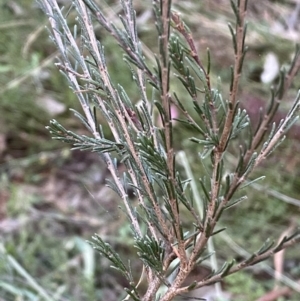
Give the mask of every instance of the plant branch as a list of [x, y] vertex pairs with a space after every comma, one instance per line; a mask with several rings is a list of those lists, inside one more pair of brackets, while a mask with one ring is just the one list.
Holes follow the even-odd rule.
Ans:
[[[197, 282], [197, 284], [193, 285], [193, 289], [213, 284], [220, 281], [226, 276], [231, 275], [241, 270], [251, 266], [265, 260], [281, 250], [296, 244], [300, 242], [300, 234], [297, 235], [297, 236], [281, 245], [279, 249], [278, 246], [277, 246], [264, 253], [259, 255], [257, 254], [253, 254], [250, 259], [251, 260], [247, 259], [238, 264], [232, 268], [224, 274], [220, 274], [214, 275], [206, 279]], [[176, 289], [176, 292], [173, 292], [174, 296], [180, 294], [187, 293], [190, 289], [190, 285]], [[171, 299], [165, 299], [161, 299], [161, 301], [172, 300]]]
[[225, 123], [218, 147], [218, 151], [222, 153], [225, 149], [230, 135], [237, 99], [239, 81], [241, 74], [243, 60], [245, 53], [245, 46], [244, 44], [246, 27], [245, 26], [245, 21], [247, 0], [239, 0], [238, 12], [235, 37], [232, 38], [236, 40], [235, 53], [235, 59], [233, 73], [232, 78], [232, 82], [230, 90], [230, 96], [228, 106], [228, 111], [226, 115]]
[[[297, 46], [293, 62], [289, 71], [286, 75], [284, 81], [281, 85], [283, 85], [282, 89], [284, 90], [281, 93], [277, 92], [278, 95], [275, 97], [274, 93], [275, 93], [273, 89], [271, 90], [272, 94], [272, 98], [270, 108], [259, 125], [259, 127], [252, 140], [251, 146], [248, 149], [244, 159], [245, 164], [248, 163], [252, 153], [256, 150], [263, 138], [269, 128], [275, 114], [284, 96], [290, 87], [293, 80], [299, 71], [300, 69], [300, 47]], [[277, 89], [280, 90], [280, 87]]]

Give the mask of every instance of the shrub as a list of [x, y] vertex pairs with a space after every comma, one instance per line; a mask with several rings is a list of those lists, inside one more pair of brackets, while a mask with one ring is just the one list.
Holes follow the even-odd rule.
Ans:
[[[49, 131], [54, 138], [72, 144], [74, 149], [87, 150], [99, 153], [107, 165], [112, 177], [108, 184], [119, 195], [131, 226], [137, 258], [143, 262], [143, 272], [147, 285], [146, 292], [141, 293], [138, 288], [139, 283], [134, 278], [129, 264], [125, 263], [111, 245], [95, 234], [92, 244], [128, 280], [127, 297], [123, 300], [171, 300], [194, 289], [219, 282], [225, 277], [267, 259], [275, 253], [300, 241], [299, 230], [286, 236], [277, 243], [267, 240], [259, 250], [237, 263], [233, 260], [226, 262], [218, 270], [215, 265], [209, 276], [190, 282], [186, 281], [191, 272], [205, 260], [214, 256], [210, 238], [226, 229], [217, 227], [222, 214], [246, 198], [241, 189], [263, 178], [259, 177], [250, 180], [249, 176], [256, 167], [269, 156], [283, 140], [287, 131], [296, 122], [300, 101], [299, 92], [286, 117], [276, 124], [272, 120], [300, 67], [300, 51], [298, 46], [288, 71], [281, 71], [278, 85], [271, 89], [271, 98], [269, 106], [264, 113], [257, 112], [261, 117], [258, 126], [254, 129], [246, 110], [242, 109], [238, 99], [239, 82], [247, 50], [245, 45], [247, 1], [231, 2], [236, 20], [235, 26], [229, 25], [233, 43], [234, 63], [231, 72], [228, 101], [217, 86], [212, 85], [210, 74], [211, 55], [207, 50], [206, 67], [199, 55], [191, 32], [178, 13], [172, 10], [172, 1], [153, 0], [153, 8], [158, 44], [158, 53], [152, 53], [155, 63], [153, 68], [145, 57], [142, 44], [139, 37], [135, 10], [131, 0], [121, 1], [123, 11], [120, 16], [121, 26], [117, 21], [111, 22], [93, 0], [74, 0], [77, 13], [77, 23], [72, 31], [67, 22], [68, 12], [64, 14], [55, 0], [40, 0], [43, 9], [49, 17], [52, 30], [51, 37], [60, 52], [58, 67], [65, 75], [71, 88], [77, 96], [84, 114], [74, 113], [90, 132], [90, 136], [77, 134], [65, 128], [55, 120], [51, 120]], [[119, 43], [141, 100], [138, 104], [132, 100], [126, 87], [114, 82], [106, 63], [104, 47], [95, 34], [95, 22]], [[197, 183], [189, 172], [189, 165], [185, 166], [189, 179], [182, 174], [174, 149], [174, 131], [189, 128], [194, 136], [188, 138], [201, 148], [199, 156], [205, 170]], [[233, 170], [227, 160], [231, 151], [238, 158]], [[171, 88], [179, 82], [187, 93], [176, 94]], [[139, 205], [134, 206], [128, 195], [129, 187], [134, 193]], [[125, 172], [121, 173], [118, 168], [118, 161], [125, 165]], [[103, 127], [109, 127], [110, 133], [104, 134]], [[98, 124], [99, 113], [105, 121]], [[197, 193], [197, 184], [201, 189], [201, 197]], [[181, 161], [185, 158], [180, 151]], [[177, 120], [175, 114], [181, 114]], [[235, 145], [239, 146], [236, 152]]]

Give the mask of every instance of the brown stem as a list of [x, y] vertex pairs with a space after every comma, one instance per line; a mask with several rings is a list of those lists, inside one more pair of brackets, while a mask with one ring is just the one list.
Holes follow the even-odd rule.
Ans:
[[[277, 250], [276, 251], [277, 246], [264, 253], [260, 255], [257, 255], [250, 261], [245, 260], [230, 269], [226, 276], [231, 275], [241, 270], [265, 260], [271, 256], [272, 256], [277, 252], [281, 250], [296, 244], [300, 242], [300, 235], [299, 235], [294, 238], [282, 244], [281, 248]], [[198, 288], [206, 286], [213, 284], [222, 280], [225, 276], [222, 276], [222, 274], [218, 274], [213, 276], [208, 279], [200, 280], [194, 288]], [[179, 288], [174, 292], [174, 296], [180, 294], [185, 293], [189, 291], [189, 285], [184, 287]], [[163, 299], [160, 301], [166, 301], [172, 299]]]
[[238, 8], [239, 20], [239, 24], [237, 21], [236, 40], [236, 50], [234, 66], [233, 77], [233, 81], [230, 93], [229, 104], [228, 103], [229, 108], [226, 116], [224, 128], [221, 136], [220, 141], [218, 148], [220, 152], [223, 152], [227, 144], [232, 127], [233, 119], [234, 117], [235, 105], [236, 107], [238, 89], [241, 72], [241, 68], [243, 59], [244, 51], [244, 42], [245, 26], [246, 4], [246, 0], [240, 0], [240, 4]]
[[[169, 180], [174, 187], [176, 186], [176, 182], [174, 168], [174, 153], [172, 137], [172, 129], [170, 109], [171, 99], [169, 92], [169, 64], [168, 47], [169, 43], [170, 11], [170, 6], [171, 0], [162, 1], [161, 11], [162, 25], [162, 31], [160, 37], [161, 48], [160, 59], [161, 64], [162, 68], [161, 91], [161, 97], [164, 110], [164, 125], [165, 139], [167, 158], [168, 174]], [[179, 215], [177, 200], [175, 195], [171, 195], [169, 202], [171, 206], [172, 212], [174, 216], [174, 229], [178, 244], [178, 254], [181, 260], [181, 264], [185, 264], [187, 260], [185, 250], [184, 242], [181, 238], [180, 213]], [[176, 250], [173, 251], [177, 254]]]
[[287, 91], [290, 87], [293, 80], [299, 71], [300, 69], [300, 53], [296, 53], [296, 61], [295, 63], [285, 78], [284, 88], [281, 99], [277, 98], [276, 98], [274, 102], [275, 102], [270, 112], [264, 116], [264, 118], [259, 128], [259, 129], [253, 138], [252, 141], [251, 145], [246, 154], [244, 160], [244, 165], [248, 164], [248, 162], [250, 158], [253, 153], [257, 148], [262, 140], [269, 127], [278, 108], [278, 107]]

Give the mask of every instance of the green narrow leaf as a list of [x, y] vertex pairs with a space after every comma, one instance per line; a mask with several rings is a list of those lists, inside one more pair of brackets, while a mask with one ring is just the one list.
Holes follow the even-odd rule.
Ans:
[[265, 176], [260, 176], [262, 177], [259, 177], [253, 180], [249, 181], [248, 181], [244, 184], [240, 186], [240, 189], [242, 189], [255, 183], [261, 180], [265, 179]]
[[233, 46], [235, 55], [236, 53], [237, 55], [237, 48], [236, 35], [232, 26], [229, 22], [228, 25], [232, 38]]
[[228, 228], [225, 227], [223, 228], [222, 228], [213, 232], [211, 235], [212, 236], [213, 236], [222, 232]]
[[234, 201], [231, 201], [228, 205], [224, 207], [224, 210], [226, 210], [232, 207], [245, 200], [247, 200], [248, 197], [247, 196], [243, 196]]
[[229, 273], [231, 268], [234, 266], [235, 262], [234, 258], [233, 260], [225, 265], [221, 275], [222, 279], [223, 278]]
[[210, 52], [209, 48], [207, 48], [207, 72], [208, 76], [210, 73], [211, 63], [211, 59]]
[[230, 0], [230, 3], [233, 11], [235, 15], [237, 24], [240, 25], [239, 10], [235, 2], [233, 1], [235, 0]]
[[[234, 70], [232, 65], [230, 68], [230, 72], [231, 70], [230, 75], [231, 73], [230, 79], [230, 91], [231, 93], [233, 88], [234, 74]], [[229, 109], [232, 109], [230, 107], [231, 103], [227, 104], [229, 105]]]
[[268, 238], [264, 243], [262, 247], [255, 253], [259, 255], [260, 255], [266, 252], [274, 245], [274, 241], [272, 241]]

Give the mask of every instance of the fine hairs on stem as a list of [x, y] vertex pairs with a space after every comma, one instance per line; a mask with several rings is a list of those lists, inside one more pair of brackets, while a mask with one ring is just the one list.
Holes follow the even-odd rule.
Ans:
[[[211, 56], [208, 51], [208, 64], [206, 68], [198, 53], [192, 33], [179, 14], [173, 10], [171, 0], [154, 0], [152, 4], [158, 43], [157, 53], [153, 53], [154, 67], [145, 56], [142, 44], [139, 38], [136, 14], [132, 0], [121, 0], [122, 10], [118, 22], [111, 22], [94, 0], [73, 0], [73, 8], [77, 14], [75, 30], [68, 25], [68, 16], [55, 0], [38, 0], [43, 10], [49, 18], [51, 37], [60, 54], [57, 66], [66, 77], [81, 105], [83, 114], [75, 111], [75, 115], [90, 132], [89, 136], [78, 134], [68, 130], [55, 120], [51, 120], [48, 128], [53, 138], [73, 145], [73, 149], [96, 151], [106, 163], [112, 177], [109, 185], [119, 196], [130, 223], [137, 257], [143, 264], [139, 279], [135, 279], [129, 264], [125, 263], [114, 248], [98, 235], [94, 234], [92, 244], [128, 281], [125, 300], [146, 301], [169, 301], [194, 289], [220, 282], [225, 277], [267, 259], [275, 253], [300, 241], [300, 234], [298, 230], [276, 244], [272, 241], [266, 241], [259, 250], [249, 255], [245, 260], [224, 262], [221, 268], [212, 270], [207, 277], [188, 282], [188, 275], [208, 257], [215, 261], [211, 237], [222, 232], [217, 226], [224, 211], [244, 200], [246, 196], [236, 197], [237, 193], [244, 184], [250, 185], [249, 176], [256, 167], [269, 156], [284, 138], [285, 133], [295, 123], [300, 103], [300, 92], [285, 117], [279, 124], [273, 123], [273, 117], [297, 73], [300, 67], [300, 51], [297, 47], [290, 69], [282, 72], [278, 86], [272, 89], [270, 103], [255, 132], [246, 111], [241, 109], [238, 98], [240, 79], [247, 50], [245, 43], [247, 25], [246, 20], [247, 0], [230, 1], [235, 17], [235, 25], [229, 25], [233, 43], [234, 63], [231, 70], [231, 80], [228, 99], [212, 84], [210, 76], [210, 64]], [[178, 121], [177, 128], [188, 126], [193, 129], [193, 137], [186, 137], [201, 148], [200, 158], [206, 165], [206, 174], [193, 176], [192, 180], [186, 179], [180, 170], [181, 164], [179, 158], [187, 158], [181, 154], [177, 157], [173, 144], [174, 122], [171, 111], [174, 106], [180, 113], [182, 119]], [[114, 81], [110, 74], [106, 63], [104, 46], [95, 34], [95, 26], [99, 26], [118, 43], [138, 91], [141, 101], [138, 105], [129, 97], [127, 89]], [[242, 141], [236, 166], [228, 172], [227, 155], [235, 141]], [[171, 88], [173, 82], [180, 83], [187, 93], [178, 96]], [[127, 187], [131, 187], [139, 205], [134, 207], [127, 193]], [[138, 288], [140, 281], [146, 281], [146, 290], [142, 293]], [[122, 174], [117, 167], [117, 161], [121, 161], [126, 169]], [[105, 122], [99, 126], [97, 119], [97, 113], [104, 117]], [[104, 126], [110, 129], [110, 135], [105, 135], [102, 130]], [[153, 113], [158, 115], [161, 126], [157, 125]], [[188, 164], [184, 163], [186, 174], [189, 174]], [[189, 225], [185, 221], [187, 212]]]

